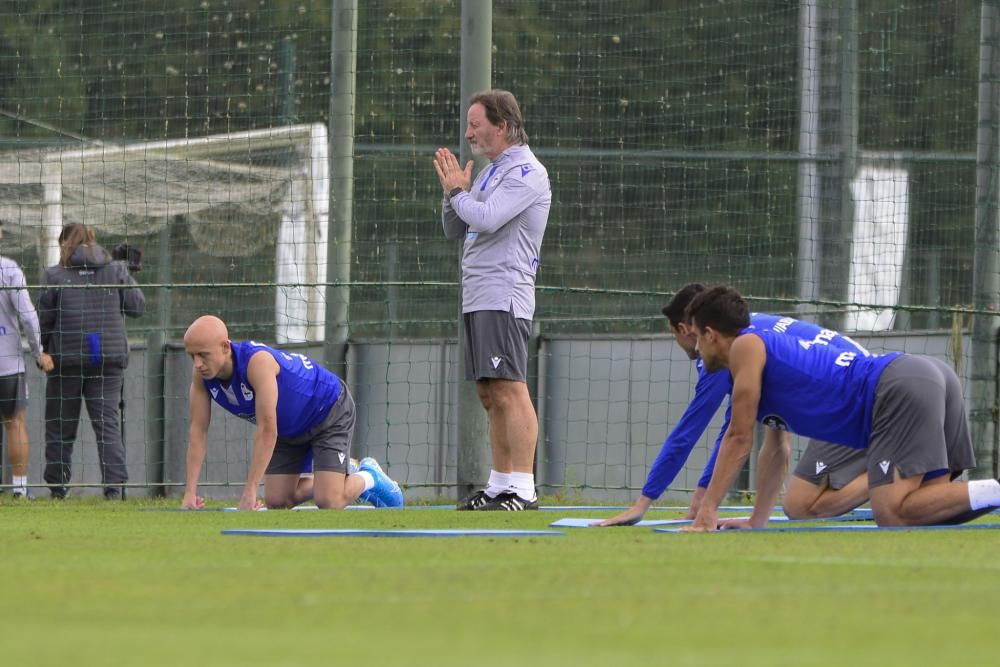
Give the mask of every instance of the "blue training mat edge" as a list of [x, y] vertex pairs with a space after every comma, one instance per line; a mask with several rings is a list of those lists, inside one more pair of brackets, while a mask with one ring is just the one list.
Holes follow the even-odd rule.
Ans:
[[434, 537], [515, 537], [556, 536], [565, 535], [562, 531], [545, 530], [471, 529], [226, 529], [221, 531], [221, 535], [235, 535], [273, 537]]
[[[1000, 529], [1000, 523], [987, 523], [979, 524], [946, 525], [908, 526], [879, 527], [873, 524], [846, 524], [815, 526], [789, 525], [748, 530], [731, 530], [709, 531], [713, 534], [734, 533], [789, 532], [814, 532], [865, 531], [874, 532], [897, 531], [951, 530]], [[688, 532], [678, 528], [654, 528], [654, 532], [663, 533], [681, 533]]]

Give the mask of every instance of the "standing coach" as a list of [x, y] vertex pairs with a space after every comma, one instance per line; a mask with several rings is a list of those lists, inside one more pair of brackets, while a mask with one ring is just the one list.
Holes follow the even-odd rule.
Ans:
[[522, 114], [513, 93], [496, 89], [473, 94], [468, 110], [465, 137], [473, 153], [491, 160], [472, 182], [472, 160], [462, 168], [454, 154], [446, 148], [437, 149], [433, 162], [444, 193], [442, 219], [445, 236], [453, 241], [464, 237], [462, 264], [464, 329], [466, 338], [466, 380], [475, 381], [477, 393], [488, 416], [492, 466], [486, 487], [461, 500], [456, 509], [518, 511], [538, 508], [533, 469], [539, 423], [527, 387], [528, 342], [535, 305], [535, 285], [541, 246], [551, 204], [551, 190], [547, 172], [528, 147]]

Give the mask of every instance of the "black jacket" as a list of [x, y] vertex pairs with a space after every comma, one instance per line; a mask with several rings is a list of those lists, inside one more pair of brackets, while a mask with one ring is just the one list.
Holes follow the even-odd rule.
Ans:
[[[127, 364], [129, 349], [123, 316], [140, 317], [145, 309], [144, 295], [130, 275], [124, 262], [113, 261], [108, 252], [98, 245], [82, 245], [72, 255], [69, 266], [55, 265], [46, 270], [45, 281], [48, 286], [41, 295], [37, 307], [43, 349], [53, 356], [57, 369], [95, 369], [105, 366], [124, 368]], [[107, 287], [62, 289], [61, 285], [122, 285], [122, 288]]]

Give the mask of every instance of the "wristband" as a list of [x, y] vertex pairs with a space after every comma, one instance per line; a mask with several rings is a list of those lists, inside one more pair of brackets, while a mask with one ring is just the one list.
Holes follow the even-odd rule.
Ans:
[[460, 187], [456, 187], [449, 191], [448, 196], [449, 200], [455, 196], [465, 191], [464, 190], [464, 189]]

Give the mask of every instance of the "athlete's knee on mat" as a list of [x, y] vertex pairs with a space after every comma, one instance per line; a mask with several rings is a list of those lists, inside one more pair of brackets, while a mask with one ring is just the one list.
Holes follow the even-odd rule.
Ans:
[[871, 496], [871, 506], [875, 523], [881, 527], [887, 527], [917, 525], [925, 523], [921, 516], [917, 516], [911, 511], [907, 511], [907, 500], [909, 493], [903, 493], [903, 489], [898, 483], [873, 488]]
[[322, 494], [318, 493], [314, 495], [314, 501], [318, 508], [323, 509], [342, 509], [348, 506], [354, 499], [342, 494], [330, 493]]
[[819, 487], [797, 477], [793, 477], [782, 503], [782, 507], [785, 514], [789, 519], [803, 519], [820, 518], [815, 509], [815, 504], [822, 491]]
[[804, 504], [799, 504], [786, 498], [783, 504], [783, 510], [788, 519], [799, 520], [821, 518], [818, 513], [813, 510], [811, 506]]
[[873, 517], [877, 525], [881, 527], [890, 527], [911, 525], [911, 522], [906, 519], [900, 512], [901, 507], [891, 507], [880, 504], [873, 501], [872, 504]]
[[295, 506], [294, 493], [278, 493], [273, 492], [269, 493], [265, 493], [265, 506], [269, 509], [289, 509]]

